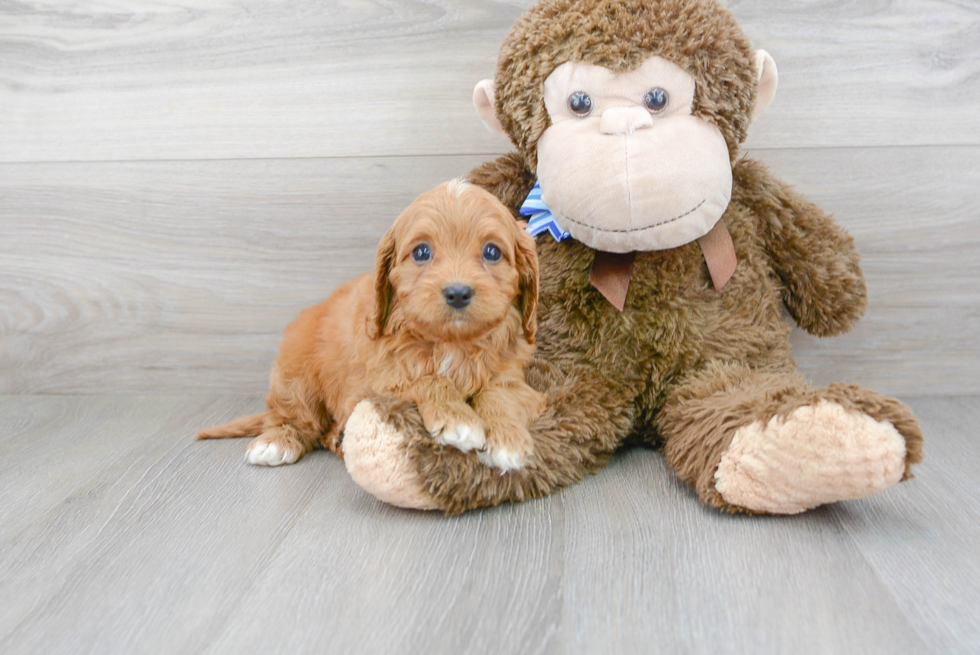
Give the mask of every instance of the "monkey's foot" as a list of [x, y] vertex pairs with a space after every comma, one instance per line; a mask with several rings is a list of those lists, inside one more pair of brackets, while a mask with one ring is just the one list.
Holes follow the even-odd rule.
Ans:
[[715, 473], [715, 487], [727, 503], [752, 511], [779, 514], [795, 514], [824, 504], [864, 497], [888, 488], [902, 480], [906, 470], [906, 440], [890, 422], [877, 420], [869, 415], [827, 400], [822, 400], [814, 405], [800, 407], [785, 416], [777, 416], [767, 422], [756, 421], [737, 430]]

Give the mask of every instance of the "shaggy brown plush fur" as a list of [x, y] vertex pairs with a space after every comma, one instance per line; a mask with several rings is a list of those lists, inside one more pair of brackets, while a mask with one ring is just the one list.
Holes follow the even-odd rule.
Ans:
[[535, 180], [536, 142], [550, 123], [542, 99], [542, 81], [560, 64], [576, 59], [623, 71], [656, 54], [691, 72], [697, 87], [693, 114], [719, 127], [726, 139], [734, 168], [733, 198], [722, 220], [732, 235], [739, 263], [732, 279], [721, 292], [715, 292], [699, 245], [692, 243], [670, 250], [637, 253], [624, 312], [615, 310], [588, 281], [595, 251], [574, 240], [557, 243], [547, 234], [537, 239], [541, 276], [537, 356], [527, 375], [530, 384], [547, 395], [548, 408], [531, 429], [536, 449], [526, 468], [503, 475], [478, 463], [476, 457], [433, 443], [406, 406], [377, 399], [378, 411], [406, 434], [405, 450], [429, 494], [449, 513], [543, 495], [599, 469], [615, 449], [635, 437], [663, 447], [671, 467], [709, 504], [731, 511], [753, 511], [729, 504], [714, 487], [715, 471], [739, 427], [787, 415], [795, 409], [827, 400], [894, 426], [906, 442], [906, 470], [921, 457], [922, 436], [912, 411], [897, 401], [850, 384], [813, 389], [796, 372], [789, 345], [790, 329], [781, 315], [784, 304], [803, 329], [823, 337], [846, 332], [863, 313], [867, 294], [852, 239], [823, 212], [774, 178], [761, 163], [737, 157], [749, 124], [756, 93], [752, 48], [729, 12], [712, 0], [543, 0], [518, 21], [503, 44], [496, 75], [496, 112], [519, 151], [472, 170], [469, 179], [496, 194], [515, 214]]

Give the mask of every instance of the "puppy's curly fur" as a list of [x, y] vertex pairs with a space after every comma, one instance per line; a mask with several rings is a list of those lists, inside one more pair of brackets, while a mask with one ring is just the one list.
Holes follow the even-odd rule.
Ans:
[[[341, 435], [356, 402], [371, 394], [387, 394], [415, 402], [427, 429], [439, 442], [466, 451], [477, 449], [481, 461], [504, 471], [521, 468], [530, 454], [531, 442], [527, 427], [543, 410], [544, 397], [525, 383], [524, 368], [532, 360], [537, 308], [538, 264], [534, 240], [513, 220], [509, 211], [490, 192], [456, 179], [420, 196], [401, 214], [379, 244], [374, 273], [363, 275], [339, 287], [329, 299], [303, 311], [285, 332], [267, 396], [268, 411], [199, 432], [198, 438], [257, 436], [248, 446], [247, 461], [265, 466], [292, 463], [316, 447], [325, 447], [341, 455]], [[467, 302], [453, 301], [453, 289], [466, 289]]]

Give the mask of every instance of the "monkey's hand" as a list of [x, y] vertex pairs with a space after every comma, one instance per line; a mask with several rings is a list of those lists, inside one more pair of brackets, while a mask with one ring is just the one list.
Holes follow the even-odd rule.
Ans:
[[816, 336], [834, 336], [848, 331], [863, 314], [867, 304], [867, 290], [852, 237], [821, 209], [774, 177], [762, 163], [743, 158], [734, 168], [733, 202], [739, 202], [751, 210], [761, 223], [761, 234], [774, 269], [783, 284], [783, 301], [800, 327]]

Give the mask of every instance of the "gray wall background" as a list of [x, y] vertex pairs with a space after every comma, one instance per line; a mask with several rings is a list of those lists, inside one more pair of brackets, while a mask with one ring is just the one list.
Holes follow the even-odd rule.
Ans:
[[[302, 307], [324, 298], [338, 283], [370, 267], [376, 242], [399, 211], [420, 192], [510, 148], [486, 131], [470, 106], [471, 87], [493, 71], [496, 51], [509, 26], [531, 2], [236, 0], [86, 3], [0, 2], [0, 393], [263, 393], [282, 329]], [[728, 3], [755, 44], [774, 55], [780, 70], [780, 91], [766, 114], [754, 126], [746, 149], [837, 217], [856, 237], [870, 287], [870, 312], [850, 335], [825, 341], [795, 333], [795, 352], [804, 372], [819, 382], [848, 379], [896, 394], [980, 394], [980, 3], [964, 0], [916, 0], [863, 2], [746, 0]]]

